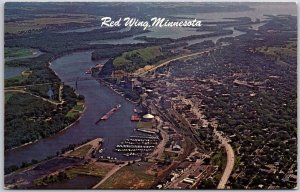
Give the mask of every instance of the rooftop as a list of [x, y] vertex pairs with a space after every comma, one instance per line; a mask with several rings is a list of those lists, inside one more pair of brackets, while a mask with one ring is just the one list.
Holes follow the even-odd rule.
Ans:
[[148, 119], [153, 119], [154, 117], [154, 116], [150, 114], [147, 114], [143, 116], [143, 118]]

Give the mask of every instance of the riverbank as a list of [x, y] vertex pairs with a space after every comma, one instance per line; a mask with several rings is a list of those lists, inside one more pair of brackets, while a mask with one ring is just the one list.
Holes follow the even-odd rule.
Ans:
[[[59, 131], [54, 134], [47, 137], [46, 138], [50, 138], [54, 136], [59, 133], [63, 132], [64, 131], [72, 126], [81, 119], [83, 114], [86, 110], [87, 107], [85, 105], [84, 108], [81, 114], [76, 120], [66, 127]], [[5, 150], [5, 152], [9, 152], [9, 151], [21, 148], [29, 145], [32, 144], [36, 143], [41, 140], [45, 138], [41, 138], [42, 139], [37, 139], [37, 140], [26, 143], [16, 147], [10, 148], [12, 149]]]
[[62, 155], [62, 156], [69, 157], [77, 157], [81, 158], [90, 159], [94, 153], [98, 151], [100, 149], [103, 142], [103, 139], [101, 138], [96, 138], [84, 144], [74, 148], [74, 149], [67, 151], [63, 154]]
[[137, 104], [140, 102], [138, 101], [133, 101], [128, 98], [124, 96], [124, 94], [113, 89], [114, 84], [110, 83], [109, 82], [102, 79], [99, 79], [100, 83], [101, 83], [110, 89], [115, 93], [125, 98], [125, 99], [133, 104]]
[[[80, 54], [83, 50], [86, 51], [91, 51], [94, 49], [80, 49], [73, 52], [66, 52], [58, 56], [58, 55], [54, 57], [54, 56], [48, 61], [48, 65], [47, 66], [62, 83], [62, 77], [68, 79], [73, 79], [83, 74], [84, 71], [80, 68], [76, 69], [72, 69], [72, 70], [76, 70], [76, 74], [68, 75], [65, 74], [67, 73], [58, 74], [57, 71], [56, 71], [51, 68], [52, 64], [56, 59], [68, 57], [71, 55], [75, 54]], [[107, 82], [104, 82], [107, 84], [104, 84], [100, 82], [100, 84], [104, 85], [109, 88], [112, 92], [119, 96], [120, 96], [132, 104], [138, 104], [138, 102], [130, 100], [129, 98], [124, 97], [124, 94], [123, 94], [118, 91], [114, 90], [112, 86], [114, 85]], [[82, 118], [83, 114], [85, 114], [86, 110], [86, 108], [85, 108], [83, 113], [81, 114], [79, 118], [72, 123], [55, 134], [51, 135], [48, 139], [46, 136], [47, 140], [57, 137], [54, 136], [59, 135], [61, 134], [58, 134], [65, 131], [69, 128], [73, 126]], [[86, 67], [91, 64], [92, 64], [93, 61], [91, 61], [90, 54], [87, 59], [84, 61], [90, 63], [87, 65], [83, 65]], [[30, 143], [24, 146], [32, 146], [40, 141], [46, 139], [44, 138], [31, 143]], [[71, 60], [69, 64], [71, 69], [73, 67], [71, 67], [73, 63], [78, 61], [78, 59], [74, 59], [76, 60]], [[129, 113], [133, 113], [131, 109], [128, 113], [124, 114], [125, 118]], [[84, 126], [90, 126], [87, 121], [87, 123], [84, 123]], [[98, 110], [95, 110], [94, 113], [99, 113]], [[121, 125], [117, 124], [113, 126], [116, 126], [121, 127], [119, 126]], [[97, 101], [93, 101], [93, 102], [98, 103], [98, 99]], [[81, 90], [83, 93], [87, 91], [85, 91]], [[107, 99], [111, 99], [109, 98], [105, 98], [105, 100]], [[107, 102], [111, 104], [111, 101]], [[92, 112], [95, 109], [91, 109]], [[63, 61], [65, 62], [69, 62], [70, 61]], [[93, 120], [87, 120], [90, 121], [95, 121]], [[69, 69], [67, 70], [65, 71], [69, 71]], [[107, 126], [105, 122], [105, 126]], [[86, 96], [85, 94], [82, 95]], [[109, 92], [108, 95], [110, 95]], [[88, 119], [90, 118], [85, 118]], [[82, 125], [77, 125], [80, 126]]]
[[[88, 77], [88, 80], [78, 81], [78, 85], [76, 91], [79, 95], [84, 95], [85, 99], [85, 109], [78, 121], [63, 127], [64, 129], [56, 134], [39, 140], [29, 145], [5, 152], [5, 166], [8, 167], [14, 165], [21, 166], [23, 162], [31, 162], [32, 159], [41, 160], [54, 155], [71, 144], [79, 143], [88, 139], [94, 138], [96, 136], [101, 136], [107, 141], [104, 145], [105, 149], [101, 155], [106, 156], [115, 157], [119, 159], [127, 159], [123, 155], [115, 152], [113, 150], [118, 143], [133, 134], [136, 123], [130, 120], [130, 115], [135, 107], [133, 103], [125, 99], [94, 79]], [[99, 63], [99, 61], [95, 62], [91, 60], [91, 51], [86, 51], [82, 52], [79, 52], [62, 57], [52, 62], [48, 63], [51, 68], [55, 73], [64, 83], [69, 88], [63, 91], [71, 91], [70, 87], [75, 89], [75, 81], [68, 81], [71, 79], [81, 78], [83, 79], [87, 77], [85, 71]], [[119, 102], [122, 106], [118, 113], [107, 120], [95, 125], [94, 122], [98, 119], [100, 115], [109, 110]], [[76, 67], [74, 67], [74, 63], [76, 63]]]
[[[84, 108], [81, 113], [80, 111], [80, 116], [64, 128], [53, 134], [43, 138], [28, 142], [18, 146], [16, 146], [12, 148], [5, 150], [5, 152], [13, 151], [14, 150], [19, 149], [26, 146], [31, 145], [38, 142], [38, 141], [42, 140], [46, 138], [50, 138], [64, 131], [72, 126], [80, 120], [82, 116], [85, 112], [87, 107], [86, 106], [84, 103]], [[53, 72], [56, 78], [59, 79], [60, 82], [62, 82], [58, 74], [49, 66], [51, 66], [51, 62], [58, 58], [62, 56], [55, 56], [57, 57], [52, 57], [47, 63], [46, 67]], [[78, 95], [80, 94], [75, 91], [73, 92]], [[64, 54], [64, 55], [68, 55], [73, 53], [66, 53], [68, 54]], [[80, 50], [76, 51], [79, 52], [80, 52]]]

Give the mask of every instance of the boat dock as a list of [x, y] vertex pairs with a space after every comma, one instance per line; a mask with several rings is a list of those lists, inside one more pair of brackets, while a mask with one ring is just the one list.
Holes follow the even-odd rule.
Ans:
[[133, 156], [143, 156], [143, 155], [151, 153], [155, 148], [159, 142], [159, 137], [155, 136], [130, 136], [130, 138], [124, 140], [119, 144], [116, 147], [114, 151], [118, 152], [123, 153], [123, 155], [128, 157]]

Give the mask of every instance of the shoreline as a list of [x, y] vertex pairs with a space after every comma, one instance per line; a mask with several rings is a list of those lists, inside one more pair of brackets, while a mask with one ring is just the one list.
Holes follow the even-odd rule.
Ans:
[[[81, 112], [79, 117], [73, 122], [69, 125], [57, 132], [52, 135], [51, 135], [47, 137], [43, 138], [28, 142], [28, 143], [23, 144], [19, 146], [17, 146], [7, 150], [4, 150], [4, 152], [9, 152], [9, 151], [21, 148], [31, 144], [33, 144], [43, 139], [50, 138], [55, 135], [67, 129], [73, 125], [82, 118], [83, 113], [85, 112], [87, 107], [86, 108], [85, 101], [84, 99], [84, 108], [82, 112]], [[64, 83], [60, 78], [56, 72], [50, 67], [52, 65], [52, 61], [58, 58], [54, 58], [49, 61], [48, 62], [47, 66], [50, 70], [54, 72], [55, 75], [59, 78], [60, 82]], [[74, 91], [75, 93], [77, 92], [75, 91]], [[68, 55], [70, 54], [65, 54]]]
[[136, 104], [140, 102], [136, 102], [131, 100], [124, 96], [122, 96], [122, 93], [120, 93], [113, 89], [112, 86], [115, 86], [113, 84], [106, 81], [102, 79], [98, 80], [101, 81], [99, 82], [110, 89], [110, 90], [124, 98], [128, 101], [132, 103], [132, 104]]
[[52, 135], [51, 135], [47, 137], [35, 140], [21, 145], [16, 147], [14, 147], [10, 149], [4, 151], [4, 152], [8, 152], [12, 150], [18, 149], [26, 146], [32, 144], [36, 143], [41, 140], [53, 137], [54, 136], [57, 134], [66, 130], [72, 126], [82, 118], [84, 112], [85, 112], [87, 108], [84, 104], [84, 108], [79, 117], [73, 122], [69, 125], [57, 132]]
[[[55, 133], [54, 134], [44, 138], [39, 139], [23, 144], [19, 146], [14, 147], [10, 149], [4, 150], [4, 153], [7, 152], [22, 148], [32, 144], [36, 143], [41, 140], [45, 139], [50, 138], [66, 130], [72, 126], [80, 120], [85, 112], [87, 108], [87, 107], [85, 104], [85, 99], [84, 101], [84, 108], [79, 117], [73, 122], [64, 128]], [[60, 81], [62, 83], [64, 83], [60, 78], [58, 74], [49, 66], [51, 66], [53, 61], [61, 57], [68, 55], [70, 55], [77, 52], [86, 51], [93, 51], [93, 49], [88, 49], [86, 50], [78, 50], [70, 53], [64, 54], [60, 56], [52, 58], [49, 60], [46, 67], [50, 69], [56, 76]], [[122, 94], [114, 90], [113, 89], [110, 85], [114, 85], [104, 80], [100, 79], [98, 82], [103, 85], [109, 88], [110, 90], [124, 98], [133, 104], [137, 104], [139, 102], [135, 102], [123, 96], [122, 95]], [[78, 94], [75, 90], [74, 92], [77, 94]], [[97, 81], [96, 78], [95, 80]]]

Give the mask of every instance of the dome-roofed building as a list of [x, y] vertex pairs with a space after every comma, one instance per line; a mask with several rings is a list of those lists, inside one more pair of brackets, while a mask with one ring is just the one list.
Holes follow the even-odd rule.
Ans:
[[149, 121], [153, 119], [155, 117], [153, 115], [148, 113], [149, 114], [144, 115], [143, 118], [144, 119]]

